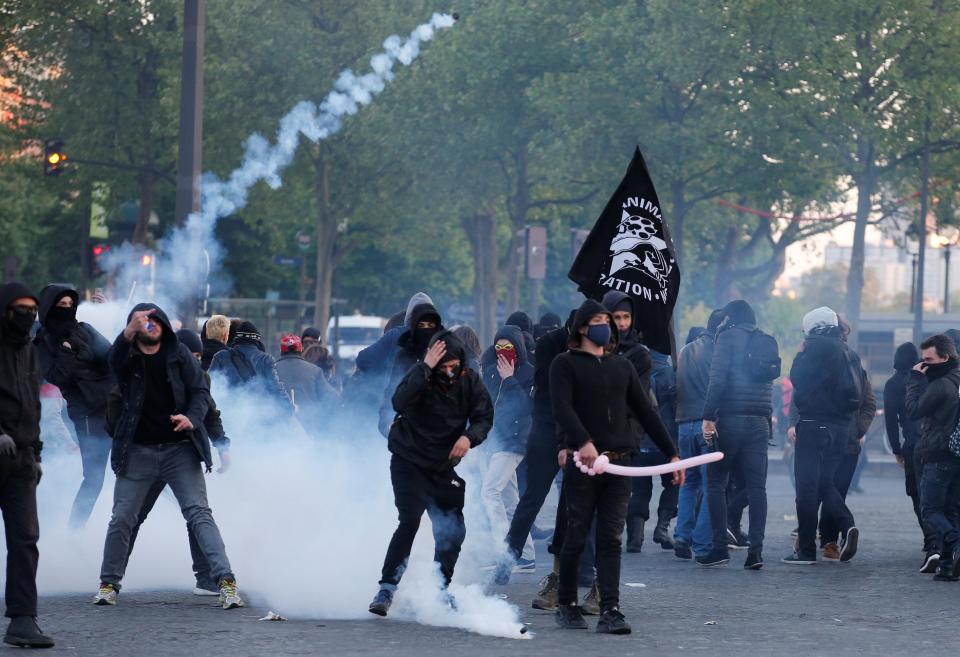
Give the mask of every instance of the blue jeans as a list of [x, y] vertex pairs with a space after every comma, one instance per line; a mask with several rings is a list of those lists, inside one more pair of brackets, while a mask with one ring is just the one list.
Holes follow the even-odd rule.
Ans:
[[95, 432], [96, 426], [87, 419], [77, 425], [77, 435], [81, 455], [83, 478], [81, 485], [75, 497], [69, 520], [69, 526], [74, 529], [83, 528], [92, 512], [102, 488], [112, 445], [112, 440], [108, 435]]
[[[674, 535], [675, 542], [692, 546], [694, 553], [698, 556], [706, 555], [712, 548], [712, 534], [708, 509], [705, 501], [706, 465], [686, 470], [686, 479], [679, 492], [678, 514]], [[701, 432], [702, 422], [698, 420], [678, 423], [679, 451], [681, 460], [705, 453], [708, 449]]]
[[233, 576], [220, 533], [208, 505], [201, 456], [190, 440], [172, 444], [148, 445], [131, 444], [128, 449], [126, 468], [122, 475], [117, 476], [114, 493], [113, 514], [108, 527], [101, 570], [101, 582], [112, 584], [118, 588], [125, 572], [131, 535], [138, 523], [140, 513], [149, 494], [157, 483], [164, 482], [169, 485], [181, 508], [181, 512], [208, 562], [211, 574], [216, 582]]
[[939, 537], [944, 550], [948, 555], [960, 547], [960, 521], [956, 516], [956, 506], [960, 497], [960, 457], [924, 464], [920, 485], [921, 509], [923, 520]]

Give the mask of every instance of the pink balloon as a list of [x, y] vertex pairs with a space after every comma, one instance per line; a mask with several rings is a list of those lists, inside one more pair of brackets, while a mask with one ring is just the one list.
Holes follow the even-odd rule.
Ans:
[[581, 463], [579, 452], [574, 452], [574, 461], [580, 471], [591, 476], [606, 473], [622, 476], [639, 477], [645, 477], [666, 474], [696, 467], [721, 460], [725, 457], [722, 452], [710, 452], [686, 459], [655, 466], [634, 467], [611, 464], [606, 454], [601, 454], [595, 461], [593, 467], [589, 468]]

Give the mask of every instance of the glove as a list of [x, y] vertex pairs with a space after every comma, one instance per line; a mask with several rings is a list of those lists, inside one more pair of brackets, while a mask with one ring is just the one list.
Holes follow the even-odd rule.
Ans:
[[7, 434], [0, 434], [0, 457], [11, 457], [15, 456], [17, 451], [15, 442], [13, 438]]

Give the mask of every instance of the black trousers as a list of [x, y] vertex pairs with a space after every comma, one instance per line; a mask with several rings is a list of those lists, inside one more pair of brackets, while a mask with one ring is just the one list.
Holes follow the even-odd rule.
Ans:
[[843, 460], [849, 436], [849, 423], [831, 423], [805, 419], [801, 419], [797, 426], [797, 437], [795, 463], [796, 485], [796, 502], [799, 528], [798, 553], [805, 558], [816, 559], [816, 535], [819, 506], [823, 505], [824, 513], [832, 517], [841, 534], [845, 535], [846, 531], [854, 525], [854, 518], [836, 484], [836, 473]]
[[[852, 453], [848, 451], [843, 455], [834, 477], [834, 484], [845, 502], [852, 483], [860, 459], [860, 449]], [[821, 511], [819, 528], [820, 532], [820, 544], [822, 548], [829, 543], [839, 543], [841, 538], [841, 528], [838, 523], [838, 519], [834, 518], [824, 507]]]
[[[628, 518], [640, 518], [646, 521], [650, 518], [649, 508], [653, 490], [653, 477], [632, 477], [632, 493], [628, 509]], [[666, 515], [671, 519], [676, 517], [679, 498], [679, 486], [673, 485], [673, 474], [660, 475], [662, 487], [658, 505], [658, 518]], [[631, 466], [642, 467], [666, 464], [670, 460], [657, 449], [635, 453], [630, 460]]]
[[923, 534], [925, 551], [941, 550], [942, 546], [939, 535], [924, 522], [921, 514], [919, 482], [922, 476], [922, 465], [916, 455], [915, 444], [903, 444], [902, 455], [904, 460], [905, 482], [906, 494], [910, 497], [917, 520]]
[[465, 535], [465, 526], [463, 512], [465, 497], [465, 483], [452, 468], [441, 472], [429, 471], [397, 455], [392, 455], [390, 468], [395, 500], [399, 518], [399, 524], [390, 542], [383, 566], [380, 584], [397, 586], [402, 578], [424, 512], [428, 513], [432, 524], [435, 543], [434, 559], [439, 565], [446, 585], [450, 584]]
[[[601, 610], [606, 610], [619, 605], [619, 585], [621, 565], [621, 539], [630, 497], [630, 478], [611, 475], [589, 476], [580, 472], [570, 459], [564, 472], [567, 509], [567, 531], [560, 554], [559, 595], [560, 604], [568, 605], [577, 603], [577, 589], [579, 574], [579, 562], [596, 514], [596, 547], [597, 581], [599, 589]], [[617, 464], [626, 465], [629, 460], [621, 460]]]
[[[187, 525], [188, 539], [197, 585], [208, 590], [215, 590], [219, 587], [211, 572], [209, 564], [201, 549], [191, 528]], [[166, 482], [158, 482], [149, 491], [130, 535], [127, 557], [128, 562], [141, 526], [152, 510], [157, 500], [166, 486]]]
[[742, 518], [744, 510], [748, 507], [749, 501], [745, 480], [740, 469], [735, 469], [731, 474], [730, 480], [727, 490], [727, 523], [729, 527], [736, 528], [740, 528], [742, 524]]
[[516, 558], [520, 557], [527, 537], [550, 491], [551, 486], [559, 470], [557, 458], [559, 452], [552, 430], [535, 424], [528, 442], [525, 459], [526, 467], [526, 486], [522, 492], [511, 522], [506, 539], [510, 551]]
[[5, 598], [7, 617], [26, 616], [36, 617], [37, 613], [37, 596], [36, 577], [39, 554], [37, 546], [39, 534], [36, 494], [37, 481], [33, 467], [33, 454], [23, 454], [12, 458], [0, 458], [0, 507], [4, 521], [7, 555]]

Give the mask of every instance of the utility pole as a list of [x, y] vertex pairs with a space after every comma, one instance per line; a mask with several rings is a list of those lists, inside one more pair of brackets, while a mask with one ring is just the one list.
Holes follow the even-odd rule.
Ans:
[[913, 337], [914, 344], [919, 345], [923, 340], [924, 286], [925, 264], [925, 256], [927, 237], [926, 222], [927, 218], [929, 194], [929, 129], [930, 121], [928, 117], [924, 129], [924, 139], [921, 163], [921, 182], [920, 211], [918, 219], [918, 235], [919, 245], [914, 314]]
[[[200, 210], [200, 191], [199, 187], [202, 153], [203, 60], [204, 10], [204, 0], [184, 0], [184, 15], [178, 160], [176, 186], [175, 221], [178, 226], [184, 226], [188, 216]], [[196, 319], [199, 287], [206, 284], [206, 280], [195, 280], [186, 307], [182, 309], [184, 324], [189, 325]], [[202, 254], [197, 254], [197, 269], [201, 269], [199, 260]]]

